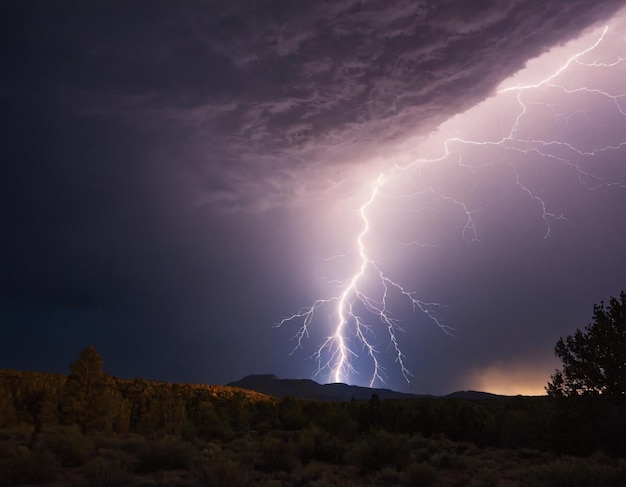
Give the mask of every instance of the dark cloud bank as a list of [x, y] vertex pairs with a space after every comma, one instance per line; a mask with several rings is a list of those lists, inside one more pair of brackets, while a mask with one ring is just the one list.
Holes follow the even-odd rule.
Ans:
[[[338, 1], [144, 2], [4, 1], [0, 6], [0, 35], [4, 48], [3, 75], [0, 81], [2, 160], [0, 267], [0, 367], [62, 371], [80, 349], [91, 342], [103, 354], [108, 371], [124, 377], [142, 376], [166, 380], [224, 383], [249, 373], [273, 372], [282, 377], [310, 377], [315, 365], [290, 354], [292, 330], [271, 330], [272, 323], [307, 303], [315, 291], [311, 267], [315, 235], [303, 223], [316, 209], [294, 210], [291, 203], [324, 193], [364, 159], [411, 135], [427, 134], [443, 121], [491, 95], [501, 81], [524, 66], [525, 61], [575, 36], [584, 28], [611, 17], [625, 2], [588, 0], [548, 1], [459, 1]], [[468, 339], [455, 341], [428, 326], [408, 346], [415, 357], [413, 391], [441, 393], [463, 387], [468, 368], [491, 366], [510, 357], [513, 341], [523, 361], [544, 361], [556, 337], [586, 323], [593, 301], [620, 290], [618, 252], [622, 226], [609, 238], [592, 244], [587, 240], [561, 247], [570, 234], [555, 235], [530, 265], [519, 247], [507, 259], [502, 251], [492, 262], [499, 270], [477, 264], [490, 248], [463, 259], [445, 258], [447, 267], [456, 267], [456, 289], [450, 300], [467, 301], [456, 321]], [[573, 274], [587, 276], [589, 283], [568, 290]], [[500, 278], [505, 272], [517, 285], [504, 292]], [[525, 319], [505, 318], [524, 308], [534, 308]], [[624, 197], [610, 193], [608, 206], [624, 205]], [[543, 275], [541, 267], [556, 260], [562, 263]], [[465, 298], [459, 289], [480, 281]], [[389, 385], [407, 389], [400, 381]], [[594, 255], [581, 263], [580, 255]]]

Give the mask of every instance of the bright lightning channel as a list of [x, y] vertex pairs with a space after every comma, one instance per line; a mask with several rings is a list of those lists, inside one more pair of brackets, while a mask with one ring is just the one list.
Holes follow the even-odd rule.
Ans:
[[[613, 67], [625, 61], [624, 56], [609, 64], [597, 61], [586, 63], [581, 59], [595, 50], [604, 42], [609, 30], [607, 25], [594, 43], [570, 57], [561, 67], [539, 82], [508, 87], [498, 91], [497, 95], [514, 94], [520, 110], [506, 135], [496, 141], [476, 141], [455, 137], [444, 140], [442, 156], [429, 159], [417, 159], [404, 166], [397, 165], [386, 174], [382, 173], [371, 183], [368, 196], [358, 211], [362, 231], [356, 236], [355, 249], [359, 263], [350, 278], [343, 282], [341, 292], [330, 298], [317, 300], [311, 305], [280, 321], [277, 327], [296, 320], [302, 324], [294, 337], [296, 343], [295, 350], [302, 347], [302, 341], [307, 337], [316, 313], [320, 308], [330, 306], [333, 311], [333, 331], [320, 345], [314, 355], [318, 365], [317, 375], [327, 373], [331, 382], [347, 382], [352, 375], [358, 374], [353, 362], [359, 357], [359, 348], [370, 359], [372, 371], [369, 382], [370, 388], [378, 382], [384, 383], [385, 374], [374, 339], [373, 327], [356, 309], [364, 309], [386, 328], [386, 333], [400, 371], [408, 383], [412, 375], [406, 365], [405, 357], [397, 338], [397, 332], [401, 330], [398, 320], [393, 318], [388, 308], [390, 290], [397, 291], [412, 304], [414, 312], [420, 312], [447, 334], [453, 335], [453, 329], [445, 324], [438, 314], [439, 304], [422, 301], [383, 271], [368, 252], [367, 239], [372, 230], [369, 211], [381, 194], [381, 190], [394, 174], [441, 162], [458, 153], [458, 166], [474, 171], [478, 166], [465, 166], [461, 159], [461, 148], [472, 146], [497, 147], [523, 154], [534, 153], [570, 166], [577, 172], [579, 180], [591, 189], [601, 186], [626, 186], [592, 174], [572, 159], [554, 155], [554, 149], [565, 150], [574, 156], [591, 157], [626, 146], [626, 142], [597, 148], [592, 151], [583, 150], [565, 141], [518, 138], [520, 125], [527, 114], [529, 103], [524, 99], [525, 92], [549, 88], [558, 89], [567, 94], [585, 92], [600, 95], [613, 102], [620, 114], [626, 116], [621, 104], [626, 95], [613, 95], [605, 91], [585, 87], [570, 89], [556, 83], [557, 79], [573, 65], [577, 64], [588, 67]], [[516, 186], [539, 206], [546, 229], [545, 238], [550, 235], [552, 221], [566, 219], [563, 215], [550, 210], [545, 201], [524, 184], [513, 161], [486, 162], [482, 167], [504, 162], [510, 166]], [[446, 202], [459, 206], [466, 216], [466, 223], [462, 231], [463, 239], [479, 242], [474, 216], [478, 210], [472, 210], [463, 202], [428, 186], [425, 190]], [[383, 290], [377, 300], [365, 291], [365, 279], [373, 275]]]

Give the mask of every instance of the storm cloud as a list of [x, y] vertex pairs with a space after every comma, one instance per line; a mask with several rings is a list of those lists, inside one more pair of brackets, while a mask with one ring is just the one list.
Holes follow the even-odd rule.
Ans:
[[[1, 367], [60, 369], [82, 346], [93, 342], [120, 376], [144, 375], [160, 379], [225, 383], [247, 373], [273, 372], [285, 377], [295, 368], [287, 331], [271, 332], [272, 323], [305, 305], [316, 292], [317, 261], [333, 254], [334, 236], [324, 235], [320, 222], [347, 229], [343, 221], [333, 222], [331, 199], [357, 197], [365, 181], [411, 138], [424, 138], [447, 120], [495, 94], [497, 86], [533, 58], [612, 18], [625, 2], [588, 0], [550, 1], [288, 1], [95, 2], [22, 0], [2, 2], [0, 31], [6, 54], [0, 82], [3, 190], [0, 194], [4, 237], [0, 240]], [[542, 260], [564, 259], [560, 273], [568, 268], [567, 252], [577, 263], [593, 231], [571, 247], [558, 247], [570, 230], [552, 236], [543, 255], [529, 267], [521, 245], [507, 259], [499, 249], [491, 262], [520, 281], [512, 295], [493, 293], [502, 285], [480, 261], [499, 244], [511, 243], [491, 226], [485, 226], [481, 250], [468, 250], [474, 261], [432, 255], [422, 269], [431, 278], [430, 292], [445, 285], [436, 278], [483, 282], [500, 315], [536, 301], [542, 287], [563, 286], [571, 277], [550, 275], [537, 285]], [[465, 337], [481, 337], [463, 356], [477, 355], [474, 368], [492, 371], [500, 348], [522, 325], [499, 328], [485, 321], [485, 298], [476, 302], [463, 294], [461, 283], [444, 300], [465, 303], [455, 327], [466, 327]], [[451, 362], [430, 378], [417, 372], [415, 385], [433, 393], [463, 386], [475, 370], [458, 373], [459, 363]], [[456, 351], [462, 345], [431, 329], [415, 344], [416, 367], [428, 371], [429, 352], [421, 349], [424, 339], [435, 349]], [[547, 331], [526, 336], [520, 353], [544, 364], [555, 334]], [[622, 227], [594, 252], [605, 252], [621, 236]], [[604, 196], [614, 209], [625, 202], [616, 192]], [[623, 129], [623, 119], [605, 119], [615, 133]], [[305, 361], [294, 369], [302, 377], [315, 367]], [[544, 231], [540, 214], [536, 239], [543, 241]], [[609, 252], [597, 267], [611, 269]], [[436, 263], [455, 270], [454, 275], [436, 269]], [[570, 323], [578, 309], [558, 319]], [[616, 276], [604, 284], [615, 293]], [[562, 297], [563, 308], [574, 298]], [[583, 285], [576, 296], [589, 292]]]

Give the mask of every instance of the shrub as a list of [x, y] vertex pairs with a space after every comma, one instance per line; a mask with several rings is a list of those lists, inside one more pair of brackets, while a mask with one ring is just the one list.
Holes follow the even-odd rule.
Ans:
[[515, 451], [519, 459], [532, 459], [537, 458], [541, 456], [541, 454], [538, 450], [529, 448], [522, 448]]
[[409, 466], [402, 476], [402, 485], [409, 487], [429, 487], [435, 484], [438, 475], [435, 468], [425, 463], [414, 463]]
[[0, 486], [7, 487], [25, 484], [40, 484], [52, 482], [57, 478], [58, 466], [56, 459], [53, 454], [47, 451], [35, 451], [25, 450], [16, 452], [14, 456], [6, 460], [0, 464]]
[[398, 480], [399, 476], [398, 472], [395, 468], [391, 467], [385, 467], [376, 473], [375, 478], [376, 485], [398, 485]]
[[261, 447], [263, 454], [263, 468], [267, 471], [273, 472], [281, 470], [290, 471], [294, 468], [297, 462], [297, 449], [294, 443], [283, 441], [281, 439], [273, 437], [267, 437], [262, 440]]
[[333, 463], [341, 463], [345, 452], [345, 447], [339, 438], [332, 436], [328, 431], [320, 429], [319, 427], [313, 425], [300, 431], [298, 439], [300, 458], [304, 463], [314, 460], [323, 461]]
[[42, 440], [44, 447], [53, 452], [60, 461], [63, 466], [79, 466], [84, 464], [89, 454], [93, 448], [91, 440], [84, 436], [79, 426], [75, 424], [68, 426], [59, 426], [45, 431]]
[[305, 465], [302, 471], [302, 485], [312, 485], [323, 477], [325, 472], [327, 468], [324, 464], [313, 461]]
[[445, 451], [433, 454], [428, 462], [442, 469], [449, 470], [455, 470], [457, 471], [466, 469], [468, 464], [467, 459], [462, 455], [446, 452]]
[[381, 430], [376, 430], [363, 437], [353, 444], [346, 454], [346, 458], [349, 463], [358, 467], [363, 472], [370, 472], [382, 469], [387, 466], [394, 466], [401, 469], [409, 462], [409, 454], [408, 443], [405, 437], [398, 435], [393, 435]]
[[495, 470], [489, 469], [484, 469], [479, 472], [477, 478], [479, 487], [498, 487], [499, 483], [499, 474]]
[[213, 458], [211, 462], [207, 461], [199, 465], [197, 469], [200, 485], [208, 487], [245, 487], [251, 484], [253, 479], [253, 475], [250, 467], [224, 455], [220, 455]]
[[585, 459], [581, 458], [570, 458], [566, 457], [555, 461], [547, 465], [535, 468], [530, 474], [531, 485], [544, 485], [550, 487], [585, 487], [591, 485], [601, 485], [604, 487], [616, 487], [626, 485], [626, 470], [623, 466], [598, 463], [589, 458]]
[[17, 413], [10, 395], [9, 391], [0, 384], [0, 428], [4, 428], [16, 425], [18, 424], [17, 417]]
[[238, 462], [243, 465], [246, 465], [251, 467], [262, 464], [263, 460], [262, 458], [263, 454], [260, 447], [258, 438], [248, 437], [250, 436], [243, 436], [245, 437], [236, 438], [233, 442], [229, 444], [229, 451], [236, 456]]
[[188, 443], [180, 438], [172, 437], [165, 437], [156, 440], [148, 441], [138, 453], [137, 462], [137, 471], [143, 473], [155, 472], [159, 470], [173, 470], [186, 468], [194, 453], [193, 447]]
[[121, 438], [107, 439], [106, 443], [101, 444], [107, 448], [119, 450], [131, 454], [136, 454], [146, 448], [147, 442], [145, 437], [139, 436], [128, 436], [130, 437]]
[[101, 457], [96, 457], [88, 462], [83, 469], [83, 476], [89, 487], [116, 487], [127, 484], [129, 480], [129, 473], [123, 468], [120, 460], [112, 460]]

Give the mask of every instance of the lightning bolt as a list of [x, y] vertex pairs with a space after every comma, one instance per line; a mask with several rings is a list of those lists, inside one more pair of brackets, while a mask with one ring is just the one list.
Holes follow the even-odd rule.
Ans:
[[[461, 170], [475, 173], [498, 164], [510, 169], [515, 186], [538, 207], [545, 226], [545, 238], [549, 238], [554, 221], [567, 221], [564, 215], [550, 208], [546, 201], [525, 182], [512, 155], [526, 156], [533, 155], [565, 165], [575, 171], [579, 181], [589, 189], [614, 186], [626, 188], [626, 184], [596, 174], [585, 168], [581, 161], [626, 147], [626, 142], [606, 145], [589, 150], [563, 140], [546, 140], [523, 135], [522, 126], [533, 107], [543, 107], [551, 111], [555, 119], [564, 118], [569, 124], [569, 119], [552, 104], [531, 98], [533, 94], [545, 94], [555, 90], [565, 97], [584, 93], [601, 97], [610, 103], [621, 116], [626, 116], [625, 108], [626, 94], [612, 94], [607, 90], [585, 87], [569, 87], [558, 81], [575, 66], [597, 69], [616, 68], [626, 61], [626, 57], [620, 57], [608, 63], [597, 59], [585, 63], [585, 58], [593, 53], [603, 44], [609, 33], [608, 25], [592, 44], [570, 57], [553, 73], [536, 83], [506, 87], [496, 92], [496, 97], [513, 97], [518, 110], [508, 130], [496, 140], [475, 140], [458, 137], [444, 139], [439, 156], [430, 158], [418, 158], [404, 164], [397, 164], [386, 173], [382, 173], [370, 184], [367, 197], [358, 210], [361, 229], [355, 240], [354, 251], [357, 256], [357, 265], [351, 277], [340, 283], [340, 291], [333, 297], [317, 300], [311, 305], [281, 320], [277, 327], [296, 320], [301, 325], [294, 337], [296, 344], [294, 351], [301, 347], [320, 308], [329, 307], [332, 311], [332, 333], [324, 339], [314, 354], [318, 365], [317, 374], [327, 373], [331, 382], [344, 382], [357, 373], [355, 359], [364, 354], [371, 363], [370, 387], [379, 382], [384, 383], [386, 375], [380, 358], [375, 329], [381, 326], [385, 329], [386, 341], [405, 380], [409, 382], [412, 375], [406, 365], [406, 358], [400, 346], [398, 334], [402, 329], [398, 320], [394, 319], [389, 309], [390, 292], [394, 292], [410, 303], [414, 311], [422, 314], [444, 332], [454, 337], [454, 330], [446, 324], [440, 316], [441, 304], [423, 301], [385, 273], [368, 251], [368, 242], [372, 232], [371, 209], [382, 198], [395, 198], [383, 191], [386, 184], [404, 173], [412, 170], [419, 179], [424, 168], [450, 162]], [[427, 185], [412, 194], [427, 194], [457, 208], [465, 215], [465, 224], [461, 232], [463, 239], [480, 244], [475, 216], [480, 211], [461, 199], [439, 190], [434, 185]], [[466, 162], [466, 152], [477, 149], [494, 149], [500, 156], [475, 164]], [[370, 280], [377, 282], [377, 292], [368, 292]], [[427, 246], [418, 242], [407, 242], [414, 245]]]

